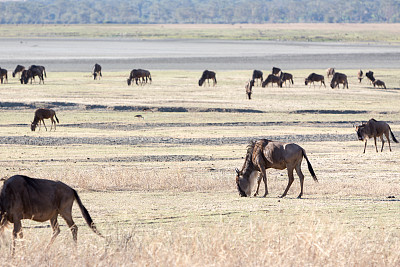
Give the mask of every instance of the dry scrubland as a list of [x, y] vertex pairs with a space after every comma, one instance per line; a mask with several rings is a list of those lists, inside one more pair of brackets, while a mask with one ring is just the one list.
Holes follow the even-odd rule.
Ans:
[[[304, 78], [311, 72], [324, 73], [324, 70], [294, 70], [295, 85], [289, 88], [255, 88], [252, 101], [246, 99], [244, 86], [252, 72], [248, 71], [217, 71], [217, 87], [197, 87], [197, 81], [202, 73], [191, 71], [153, 71], [153, 85], [127, 87], [125, 80], [129, 72], [104, 73], [102, 81], [93, 81], [89, 73], [49, 73], [44, 85], [20, 85], [16, 79], [10, 78], [9, 83], [0, 86], [1, 111], [0, 116], [0, 170], [3, 176], [18, 174], [60, 180], [77, 189], [99, 229], [108, 238], [100, 239], [85, 225], [78, 208], [74, 206], [75, 220], [79, 228], [78, 246], [74, 248], [70, 232], [61, 219], [61, 234], [49, 250], [44, 249], [52, 233], [47, 225], [24, 220], [24, 240], [18, 243], [17, 254], [12, 258], [9, 250], [11, 233], [6, 231], [0, 243], [2, 252], [0, 258], [3, 265], [100, 266], [142, 265], [153, 266], [189, 265], [198, 266], [306, 266], [396, 266], [400, 265], [399, 180], [400, 144], [392, 144], [393, 153], [385, 146], [384, 153], [376, 153], [370, 140], [366, 154], [362, 154], [363, 144], [357, 140], [352, 124], [372, 118], [389, 121], [396, 136], [400, 140], [399, 102], [400, 70], [374, 70], [376, 78], [385, 80], [388, 90], [374, 89], [365, 79], [360, 85], [356, 78], [357, 70], [340, 70], [349, 76], [350, 90], [304, 86]], [[304, 162], [303, 169], [306, 176], [304, 199], [295, 199], [299, 191], [298, 177], [285, 199], [278, 199], [287, 184], [287, 172], [274, 170], [267, 171], [270, 193], [267, 198], [240, 198], [236, 190], [234, 168], [242, 166], [247, 142], [255, 138], [267, 138], [295, 142], [305, 148], [320, 182], [314, 184]], [[61, 123], [55, 132], [30, 132], [29, 125], [36, 107], [53, 107]], [[144, 120], [133, 117], [140, 114]]]

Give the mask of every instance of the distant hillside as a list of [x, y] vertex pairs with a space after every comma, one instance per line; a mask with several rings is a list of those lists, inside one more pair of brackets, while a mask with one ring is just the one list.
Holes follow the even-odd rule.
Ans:
[[396, 23], [400, 22], [400, 0], [333, 0], [329, 1], [321, 0], [83, 0], [39, 0], [17, 1], [0, 1], [0, 24], [94, 24], [101, 23], [138, 24], [161, 23], [261, 23], [295, 23], [299, 22], [314, 23], [322, 22], [333, 23], [364, 23], [387, 22]]

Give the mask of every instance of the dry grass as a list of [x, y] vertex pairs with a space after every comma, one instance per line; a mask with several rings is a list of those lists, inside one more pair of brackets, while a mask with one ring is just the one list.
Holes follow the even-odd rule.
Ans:
[[[312, 71], [321, 73], [325, 70], [292, 70], [295, 77], [295, 86], [281, 89], [255, 87], [252, 101], [245, 99], [244, 85], [252, 71], [227, 71], [218, 73], [218, 86], [199, 88], [196, 84], [200, 74], [196, 72], [158, 71], [153, 72], [153, 84], [142, 87], [127, 87], [125, 81], [127, 73], [105, 73], [102, 81], [92, 81], [88, 73], [52, 73], [44, 85], [23, 86], [11, 79], [9, 84], [1, 85], [0, 96], [3, 102], [41, 103], [45, 106], [53, 102], [71, 103], [54, 107], [61, 122], [56, 132], [30, 132], [28, 125], [33, 116], [33, 109], [4, 108], [0, 114], [0, 136], [1, 140], [0, 169], [3, 176], [17, 174], [60, 180], [76, 188], [98, 227], [107, 236], [104, 240], [95, 235], [84, 223], [78, 208], [74, 207], [75, 220], [79, 228], [79, 245], [74, 249], [71, 236], [64, 222], [60, 219], [62, 232], [50, 250], [43, 250], [50, 238], [51, 230], [46, 225], [24, 220], [24, 240], [18, 243], [18, 253], [12, 258], [9, 249], [11, 232], [7, 231], [1, 240], [1, 260], [5, 265], [98, 266], [169, 266], [173, 265], [214, 266], [264, 265], [285, 266], [398, 266], [400, 262], [399, 215], [399, 144], [393, 144], [393, 153], [385, 146], [384, 153], [375, 153], [370, 141], [366, 154], [362, 154], [363, 144], [357, 140], [313, 142], [301, 136], [330, 134], [334, 136], [353, 134], [352, 123], [372, 118], [389, 121], [397, 138], [400, 130], [398, 102], [399, 70], [375, 70], [375, 75], [386, 82], [388, 90], [374, 89], [365, 81], [358, 85], [355, 70], [343, 70], [350, 76], [350, 90], [304, 87], [304, 78]], [[304, 200], [295, 199], [299, 191], [298, 179], [293, 185], [286, 199], [279, 199], [287, 183], [286, 171], [268, 170], [269, 196], [265, 198], [239, 198], [234, 184], [234, 168], [242, 166], [246, 145], [239, 143], [210, 144], [206, 143], [144, 143], [132, 144], [78, 143], [55, 145], [14, 144], [16, 138], [69, 139], [118, 140], [122, 138], [210, 138], [214, 139], [256, 137], [279, 138], [292, 135], [306, 151], [320, 182], [313, 182], [304, 164], [303, 169], [306, 176]], [[189, 112], [156, 112], [130, 111], [129, 107], [185, 107]], [[175, 155], [201, 158], [188, 161], [176, 160], [171, 161], [139, 160], [144, 154], [159, 158]], [[226, 112], [200, 112], [207, 108], [254, 109], [264, 113]], [[133, 117], [137, 114], [144, 115], [144, 121]], [[115, 106], [125, 106], [126, 110], [116, 110]], [[89, 105], [103, 105], [95, 110]]]

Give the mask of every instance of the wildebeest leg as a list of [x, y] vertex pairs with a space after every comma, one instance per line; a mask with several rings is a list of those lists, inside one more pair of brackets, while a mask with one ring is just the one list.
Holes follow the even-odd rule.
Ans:
[[58, 214], [57, 214], [52, 218], [51, 217], [50, 222], [53, 232], [52, 237], [48, 245], [47, 245], [48, 247], [54, 242], [55, 238], [59, 235], [60, 231], [59, 225], [57, 220]]
[[51, 127], [50, 132], [52, 129], [54, 123], [55, 130], [54, 131], [56, 130], [56, 124], [54, 119], [53, 118], [52, 116], [51, 119]]
[[65, 212], [62, 214], [61, 215], [66, 222], [70, 229], [72, 233], [73, 239], [76, 244], [77, 240], [77, 236], [78, 228], [74, 222], [72, 218], [72, 215], [70, 210], [68, 214], [68, 212]]
[[47, 128], [45, 124], [44, 119], [42, 119], [43, 124], [47, 132]]
[[258, 183], [256, 193], [255, 191], [254, 196], [257, 196], [259, 191], [260, 184], [262, 179], [262, 174], [260, 173], [258, 177], [257, 182]]
[[282, 198], [286, 196], [288, 191], [292, 184], [294, 180], [293, 169], [295, 169], [291, 166], [288, 166], [287, 169], [288, 175], [289, 181], [288, 179], [288, 184], [284, 192], [281, 197]]
[[384, 142], [383, 135], [380, 136], [380, 137], [382, 145], [381, 150], [381, 152], [383, 152]]
[[[384, 133], [388, 142], [389, 146], [390, 152], [392, 151], [391, 148], [390, 141], [389, 132], [386, 132]], [[382, 140], [382, 151], [383, 149], [383, 138]]]
[[259, 176], [258, 179], [258, 184], [257, 189], [254, 195], [255, 196], [259, 195], [258, 194], [261, 181], [262, 180], [263, 180], [265, 187], [265, 192], [263, 196], [263, 198], [264, 196], [265, 198], [268, 193], [268, 189], [267, 184], [266, 171], [264, 167], [260, 167], [261, 171]]
[[12, 253], [14, 256], [15, 248], [15, 247], [17, 235], [21, 238], [23, 237], [22, 228], [21, 222], [19, 218], [14, 218], [13, 238], [12, 245]]
[[376, 150], [377, 154], [378, 152], [376, 139], [376, 136], [374, 136], [374, 142]]
[[296, 164], [296, 169], [295, 167], [296, 172], [299, 177], [300, 181], [300, 185], [301, 189], [300, 193], [297, 198], [301, 198], [303, 193], [304, 176], [301, 170], [301, 164], [300, 162], [297, 166]]
[[365, 141], [364, 152], [362, 153], [365, 153], [367, 144], [367, 139], [365, 139]]

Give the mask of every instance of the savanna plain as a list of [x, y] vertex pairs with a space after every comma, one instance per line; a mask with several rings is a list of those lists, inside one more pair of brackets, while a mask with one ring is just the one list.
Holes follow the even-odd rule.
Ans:
[[[9, 83], [0, 85], [0, 169], [2, 178], [17, 174], [62, 181], [76, 189], [104, 238], [95, 235], [85, 223], [76, 204], [73, 210], [75, 221], [79, 228], [77, 247], [73, 242], [71, 234], [64, 221], [60, 219], [61, 233], [52, 246], [46, 247], [52, 235], [49, 223], [38, 223], [28, 220], [23, 221], [24, 239], [18, 241], [15, 256], [10, 255], [11, 227], [2, 235], [0, 245], [2, 266], [144, 266], [398, 266], [400, 262], [400, 185], [399, 144], [392, 143], [392, 153], [386, 142], [383, 152], [376, 153], [371, 139], [363, 155], [363, 143], [358, 141], [353, 125], [372, 119], [388, 121], [396, 137], [400, 139], [399, 101], [400, 69], [374, 69], [375, 77], [385, 81], [387, 90], [375, 88], [365, 79], [359, 84], [356, 69], [338, 70], [348, 75], [350, 89], [331, 89], [326, 77], [327, 86], [304, 86], [304, 79], [311, 72], [326, 74], [324, 69], [286, 70], [294, 75], [294, 84], [280, 88], [255, 86], [251, 100], [247, 100], [244, 87], [253, 70], [231, 71], [217, 71], [218, 86], [197, 86], [202, 71], [164, 70], [152, 71], [153, 83], [142, 86], [127, 86], [126, 82], [129, 72], [103, 72], [102, 80], [94, 80], [89, 72], [48, 72], [44, 84], [21, 85], [16, 78], [9, 77]], [[287, 171], [267, 170], [269, 194], [266, 198], [258, 197], [241, 198], [236, 190], [235, 168], [242, 168], [248, 142], [261, 138], [297, 143], [305, 149], [320, 182], [314, 183], [304, 160], [302, 168], [306, 178], [303, 199], [296, 199], [300, 189], [297, 175], [287, 197], [279, 198], [287, 184]], [[55, 131], [30, 131], [30, 125], [35, 109], [41, 107], [54, 108], [60, 121]], [[45, 122], [50, 130], [50, 121]]]

